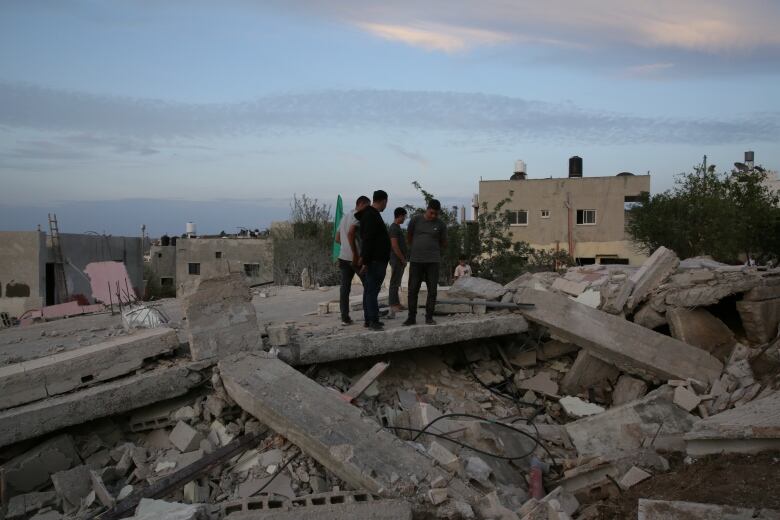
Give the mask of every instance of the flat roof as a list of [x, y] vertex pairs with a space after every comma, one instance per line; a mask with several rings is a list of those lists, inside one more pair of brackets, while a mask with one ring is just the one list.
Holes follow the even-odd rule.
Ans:
[[481, 180], [478, 182], [518, 182], [541, 181], [558, 181], [560, 180], [577, 181], [592, 179], [607, 179], [631, 177], [650, 177], [650, 174], [635, 174], [628, 176], [615, 175], [607, 176], [572, 177], [553, 177], [537, 178], [515, 179], [491, 179]]

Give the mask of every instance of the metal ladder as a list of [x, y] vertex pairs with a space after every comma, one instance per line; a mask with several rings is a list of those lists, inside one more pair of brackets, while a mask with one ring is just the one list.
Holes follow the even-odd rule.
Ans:
[[52, 249], [54, 254], [54, 266], [55, 288], [56, 292], [55, 299], [55, 303], [62, 303], [68, 300], [68, 291], [64, 266], [64, 259], [62, 251], [56, 214], [48, 214], [50, 232]]

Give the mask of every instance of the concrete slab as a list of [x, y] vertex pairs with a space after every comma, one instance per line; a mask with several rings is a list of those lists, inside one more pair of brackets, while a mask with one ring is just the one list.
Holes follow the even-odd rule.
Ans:
[[610, 383], [616, 381], [620, 372], [615, 366], [599, 359], [584, 349], [578, 353], [574, 363], [564, 377], [561, 383], [561, 389], [564, 393], [574, 395], [594, 387], [606, 386]]
[[446, 298], [467, 298], [483, 300], [498, 300], [508, 291], [505, 287], [493, 281], [477, 277], [472, 276], [468, 277], [463, 277], [455, 281], [449, 289]]
[[778, 333], [778, 326], [780, 323], [780, 298], [760, 301], [739, 301], [736, 305], [748, 340], [757, 344], [767, 343], [776, 337]]
[[52, 438], [7, 462], [2, 466], [9, 495], [29, 492], [40, 488], [49, 482], [51, 475], [57, 472], [69, 469], [82, 463], [71, 437], [63, 434]]
[[126, 412], [163, 400], [182, 395], [202, 382], [201, 374], [194, 369], [202, 367], [202, 363], [184, 363], [178, 366], [162, 368], [127, 377], [75, 392], [20, 406], [0, 412], [0, 447], [42, 435], [65, 427], [99, 418]]
[[629, 280], [633, 287], [631, 294], [627, 301], [627, 309], [632, 310], [640, 303], [647, 298], [649, 294], [674, 273], [680, 263], [677, 255], [672, 251], [662, 246], [653, 252], [650, 256], [637, 271], [630, 276]]
[[612, 398], [612, 405], [617, 406], [631, 402], [644, 396], [647, 392], [648, 388], [646, 382], [626, 375], [622, 375], [618, 379], [613, 391]]
[[736, 339], [732, 331], [719, 319], [703, 308], [690, 309], [682, 308], [668, 308], [666, 316], [672, 336], [684, 342], [710, 352], [721, 361], [725, 361], [736, 343]]
[[687, 446], [686, 451], [693, 456], [724, 452], [741, 453], [755, 453], [760, 451], [780, 449], [780, 391], [724, 412], [697, 421], [685, 436]]
[[639, 499], [637, 520], [710, 520], [714, 519], [723, 520], [780, 520], [780, 511], [776, 510], [746, 508], [679, 501], [665, 501], [646, 499]]
[[545, 326], [558, 337], [587, 349], [589, 353], [627, 372], [651, 379], [658, 378], [662, 380], [692, 378], [709, 383], [719, 377], [723, 367], [722, 363], [705, 351], [645, 328], [621, 318], [578, 303], [566, 297], [549, 292], [521, 289], [516, 293], [515, 302], [536, 304], [534, 308], [521, 311], [529, 320]]
[[252, 305], [252, 295], [245, 277], [242, 273], [202, 280], [195, 292], [187, 297], [184, 304], [184, 310], [188, 325], [188, 334], [191, 354], [194, 361], [218, 358], [243, 350], [254, 350], [261, 345], [260, 336], [255, 309]]
[[289, 501], [281, 501], [274, 498], [258, 498], [237, 504], [231, 504], [222, 508], [225, 520], [397, 520], [412, 520], [412, 506], [403, 500], [377, 500], [369, 494], [349, 492], [335, 492], [307, 496]]
[[663, 386], [639, 400], [612, 408], [595, 416], [583, 418], [565, 425], [565, 429], [580, 456], [595, 455], [601, 456], [634, 450], [652, 445], [657, 448], [681, 451], [685, 449], [683, 435], [691, 429], [696, 418], [673, 403], [673, 389], [667, 386]]
[[0, 410], [35, 401], [130, 373], [142, 367], [146, 360], [173, 350], [179, 345], [175, 331], [169, 328], [140, 329], [130, 335], [111, 338], [104, 342], [32, 360], [0, 367], [0, 395], [4, 396], [0, 404]]
[[[241, 353], [219, 361], [219, 367], [223, 382], [230, 397], [245, 410], [295, 444], [350, 485], [384, 497], [413, 496], [419, 491], [425, 491], [426, 483], [438, 477], [449, 478], [448, 472], [434, 466], [433, 461], [385, 430], [376, 422], [362, 417], [360, 410], [341, 400], [337, 394], [322, 387], [280, 360], [258, 354]], [[476, 501], [477, 493], [456, 477], [450, 483], [450, 488], [465, 500]]]
[[279, 348], [279, 357], [291, 365], [301, 365], [364, 357], [425, 347], [443, 345], [475, 339], [520, 333], [528, 330], [528, 324], [521, 315], [508, 313], [481, 317], [460, 318], [440, 321], [437, 325], [418, 325], [410, 327], [403, 327], [399, 324], [394, 327], [389, 326], [383, 331], [365, 331], [365, 329], [351, 329], [359, 331], [307, 336], [299, 332], [293, 344]]

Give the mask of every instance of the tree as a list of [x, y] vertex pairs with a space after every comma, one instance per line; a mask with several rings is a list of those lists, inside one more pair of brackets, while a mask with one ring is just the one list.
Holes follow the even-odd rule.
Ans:
[[661, 246], [671, 248], [682, 258], [707, 255], [724, 262], [738, 262], [741, 255], [763, 259], [776, 258], [778, 254], [778, 197], [764, 183], [767, 175], [758, 168], [748, 171], [717, 174], [714, 165], [706, 169], [702, 166], [694, 167], [693, 172], [679, 174], [671, 190], [652, 196], [645, 194], [639, 204], [630, 210], [627, 221], [627, 230], [638, 250], [649, 253]]

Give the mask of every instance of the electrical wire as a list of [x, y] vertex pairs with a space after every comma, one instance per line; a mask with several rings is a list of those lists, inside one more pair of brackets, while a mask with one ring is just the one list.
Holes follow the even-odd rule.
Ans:
[[267, 487], [268, 487], [275, 478], [280, 475], [283, 470], [299, 456], [303, 452], [299, 451], [293, 456], [279, 468], [278, 468], [266, 483], [259, 489], [254, 493], [255, 495], [263, 491]]

